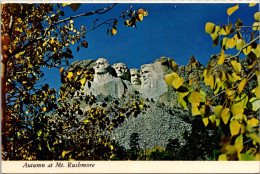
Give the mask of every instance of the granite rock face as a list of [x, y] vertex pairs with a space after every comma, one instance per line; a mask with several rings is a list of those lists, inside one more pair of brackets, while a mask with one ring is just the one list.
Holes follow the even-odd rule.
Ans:
[[[200, 62], [192, 60], [186, 65], [179, 66], [178, 70], [172, 68], [173, 59], [171, 58], [162, 57], [155, 60], [154, 63], [142, 65], [140, 69], [128, 69], [126, 65], [122, 63], [117, 63], [111, 66], [107, 59], [101, 58], [96, 61], [92, 60], [77, 61], [72, 63], [70, 67], [65, 72], [65, 74], [77, 68], [93, 69], [94, 75], [93, 81], [86, 83], [84, 87], [85, 94], [73, 97], [85, 97], [93, 95], [97, 98], [97, 103], [102, 103], [104, 98], [108, 98], [107, 102], [112, 102], [116, 100], [121, 106], [126, 105], [134, 101], [144, 101], [149, 107], [144, 110], [136, 116], [131, 116], [125, 117], [119, 126], [112, 130], [112, 138], [126, 148], [130, 148], [129, 144], [131, 135], [135, 133], [139, 135], [141, 148], [147, 148], [151, 149], [155, 146], [165, 147], [169, 139], [178, 139], [181, 145], [185, 145], [184, 134], [186, 132], [190, 133], [192, 126], [190, 123], [193, 118], [192, 117], [190, 111], [178, 107], [177, 97], [172, 86], [167, 86], [164, 80], [165, 75], [175, 71], [184, 79], [185, 83], [191, 83], [195, 89], [201, 89], [209, 95], [214, 95], [214, 94], [210, 87], [205, 85], [203, 78], [203, 72], [205, 68]], [[90, 106], [83, 103], [79, 106], [83, 109], [83, 113], [78, 120], [84, 120], [84, 113], [87, 112]], [[245, 66], [252, 63], [249, 59], [245, 59], [240, 62]], [[218, 55], [212, 55], [210, 59], [209, 63], [216, 61], [218, 59]], [[213, 103], [218, 103], [223, 99], [216, 97]], [[250, 91], [256, 84], [248, 84]], [[112, 121], [114, 116], [113, 114], [109, 115]], [[231, 67], [226, 67], [228, 71]]]

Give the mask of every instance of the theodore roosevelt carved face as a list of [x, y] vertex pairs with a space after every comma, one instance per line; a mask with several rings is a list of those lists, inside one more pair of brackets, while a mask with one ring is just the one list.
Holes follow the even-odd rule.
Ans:
[[131, 79], [131, 84], [136, 85], [140, 85], [141, 83], [140, 79], [141, 75], [140, 77], [140, 71], [137, 69], [130, 69], [130, 74], [131, 76], [130, 81]]
[[110, 68], [110, 65], [107, 59], [101, 58], [100, 58], [96, 61], [94, 69], [96, 74], [104, 74], [108, 72], [107, 69], [109, 66]]

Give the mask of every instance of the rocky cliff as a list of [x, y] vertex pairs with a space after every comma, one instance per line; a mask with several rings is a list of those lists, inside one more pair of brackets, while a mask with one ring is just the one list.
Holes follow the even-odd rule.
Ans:
[[[190, 132], [192, 128], [191, 121], [193, 119], [190, 112], [179, 107], [177, 103], [177, 97], [172, 86], [167, 86], [164, 80], [165, 75], [175, 71], [187, 82], [191, 82], [194, 88], [201, 88], [209, 95], [214, 95], [211, 89], [203, 83], [203, 71], [205, 68], [201, 63], [193, 59], [185, 66], [180, 66], [177, 70], [173, 63], [174, 63], [172, 58], [161, 57], [150, 64], [141, 65], [140, 70], [136, 69], [128, 69], [124, 63], [118, 63], [111, 66], [108, 59], [100, 58], [96, 61], [92, 60], [76, 61], [71, 64], [64, 72], [62, 76], [66, 77], [69, 72], [74, 72], [80, 70], [92, 71], [93, 75], [93, 79], [85, 83], [82, 87], [77, 89], [66, 100], [73, 104], [72, 101], [80, 98], [79, 105], [83, 113], [76, 115], [79, 121], [85, 120], [89, 109], [96, 106], [104, 105], [113, 110], [113, 107], [122, 108], [132, 106], [132, 111], [128, 113], [122, 112], [122, 116], [116, 117], [114, 113], [109, 111], [109, 122], [115, 122], [119, 123], [111, 132], [112, 138], [122, 146], [126, 148], [130, 148], [129, 144], [131, 135], [138, 133], [141, 148], [152, 148], [156, 146], [166, 147], [167, 143], [169, 139], [178, 139], [179, 143], [185, 145], [184, 132]], [[84, 98], [95, 96], [95, 106], [84, 101]], [[217, 56], [212, 55], [209, 62], [217, 60]], [[218, 103], [222, 99], [216, 97], [213, 102]], [[245, 64], [251, 60], [244, 59], [241, 64]], [[139, 110], [133, 111], [137, 106]], [[81, 74], [78, 79], [82, 79]], [[135, 102], [140, 103], [135, 105]]]

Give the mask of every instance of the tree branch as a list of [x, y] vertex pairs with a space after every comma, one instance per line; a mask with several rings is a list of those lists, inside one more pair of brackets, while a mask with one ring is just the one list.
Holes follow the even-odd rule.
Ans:
[[106, 13], [112, 9], [116, 4], [117, 6], [117, 3], [114, 3], [114, 4], [105, 8], [99, 9], [95, 11], [89, 12], [74, 16], [58, 21], [49, 26], [49, 28], [45, 30], [44, 34], [40, 37], [33, 39], [35, 40], [30, 41], [23, 46], [22, 48], [18, 49], [11, 53], [10, 52], [10, 57], [11, 57], [24, 50], [29, 46], [38, 41], [41, 40], [46, 37], [47, 34], [49, 30], [50, 30], [55, 26], [56, 26], [61, 23], [70, 20], [80, 17], [85, 16], [90, 16], [96, 14], [102, 14]]
[[254, 42], [258, 40], [259, 38], [260, 40], [260, 36], [259, 36], [253, 40], [249, 43], [243, 46], [236, 55], [233, 56], [226, 59], [229, 60], [235, 58], [236, 58], [240, 55], [244, 48], [248, 47], [250, 45]]

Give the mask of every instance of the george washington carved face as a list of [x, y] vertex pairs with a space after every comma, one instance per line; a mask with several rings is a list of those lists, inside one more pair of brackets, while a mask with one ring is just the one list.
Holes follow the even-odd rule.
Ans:
[[108, 67], [109, 69], [110, 65], [107, 59], [101, 58], [100, 58], [96, 61], [94, 69], [96, 74], [104, 74], [108, 72], [107, 69]]

